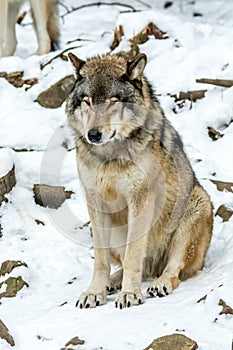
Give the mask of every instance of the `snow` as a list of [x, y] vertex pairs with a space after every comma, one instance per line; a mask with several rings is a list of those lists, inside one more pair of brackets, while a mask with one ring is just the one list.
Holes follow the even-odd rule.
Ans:
[[0, 149], [0, 178], [7, 174], [13, 167], [13, 161], [12, 163], [11, 153], [12, 153], [10, 149], [8, 148], [2, 148], [4, 149]]
[[[0, 317], [7, 326], [15, 341], [15, 350], [59, 350], [75, 335], [86, 342], [79, 348], [85, 350], [132, 350], [145, 348], [157, 337], [177, 332], [183, 333], [197, 342], [200, 350], [228, 350], [232, 349], [233, 315], [218, 315], [222, 308], [217, 304], [222, 298], [227, 304], [233, 306], [232, 279], [233, 257], [233, 217], [227, 222], [216, 216], [211, 244], [206, 259], [205, 268], [196, 276], [183, 283], [170, 295], [165, 298], [147, 299], [142, 306], [119, 310], [114, 307], [115, 295], [108, 297], [108, 304], [94, 309], [80, 310], [74, 307], [80, 293], [87, 288], [93, 272], [93, 245], [89, 226], [81, 228], [89, 220], [82, 188], [77, 177], [74, 150], [67, 151], [61, 146], [66, 139], [72, 147], [72, 139], [66, 125], [65, 104], [56, 109], [46, 109], [34, 102], [38, 94], [66, 75], [73, 74], [72, 64], [58, 58], [41, 70], [39, 65], [49, 61], [56, 53], [50, 53], [44, 56], [36, 56], [36, 37], [31, 25], [31, 19], [28, 14], [23, 22], [28, 26], [17, 26], [18, 45], [14, 56], [0, 59], [0, 71], [12, 72], [23, 69], [25, 78], [38, 77], [39, 83], [28, 90], [13, 87], [4, 79], [0, 79], [0, 176], [4, 175], [15, 164], [17, 184], [8, 195], [8, 201], [0, 207], [2, 234], [0, 245], [0, 263], [8, 259], [24, 261], [29, 266], [16, 268], [9, 276], [22, 276], [30, 286], [21, 290], [15, 298], [2, 298], [0, 306]], [[233, 122], [233, 88], [225, 88], [196, 83], [196, 79], [206, 77], [212, 78], [233, 79], [233, 2], [220, 0], [173, 1], [173, 5], [165, 10], [163, 1], [134, 0], [122, 2], [144, 11], [133, 13], [119, 13], [126, 9], [119, 6], [90, 7], [65, 15], [61, 21], [61, 49], [76, 46], [72, 51], [83, 59], [93, 55], [107, 53], [113, 38], [113, 31], [116, 26], [122, 24], [125, 30], [125, 38], [115, 52], [128, 47], [128, 40], [151, 21], [170, 36], [165, 41], [152, 38], [140, 47], [141, 52], [145, 52], [149, 58], [145, 73], [153, 85], [167, 117], [179, 132], [184, 142], [186, 151], [199, 180], [211, 196], [215, 213], [221, 204], [233, 209], [233, 194], [229, 192], [219, 192], [210, 179], [233, 182]], [[58, 209], [48, 209], [35, 204], [32, 186], [39, 183], [62, 186], [75, 193]], [[205, 98], [194, 103], [187, 101], [180, 109], [169, 94], [198, 89], [208, 89]], [[222, 132], [224, 136], [215, 142], [208, 137], [208, 125]], [[64, 0], [64, 4], [70, 8], [80, 6], [85, 1]], [[5, 341], [0, 339], [0, 350], [7, 350], [11, 348]], [[59, 5], [60, 16], [66, 12], [65, 6]], [[146, 295], [147, 283], [143, 283], [142, 290]], [[84, 39], [70, 44], [66, 42], [76, 39]], [[196, 302], [207, 294], [206, 301]], [[35, 220], [41, 220], [44, 224], [38, 225]], [[192, 16], [200, 12], [203, 16]]]

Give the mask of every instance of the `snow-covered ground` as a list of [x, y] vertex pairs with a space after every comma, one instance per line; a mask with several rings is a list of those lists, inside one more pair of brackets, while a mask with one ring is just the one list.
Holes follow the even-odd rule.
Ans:
[[[218, 315], [222, 309], [218, 304], [220, 298], [233, 307], [233, 217], [226, 223], [216, 215], [212, 242], [206, 258], [205, 269], [195, 277], [183, 283], [170, 295], [165, 298], [146, 299], [143, 305], [124, 310], [115, 309], [114, 304], [115, 295], [109, 297], [106, 305], [94, 309], [80, 310], [74, 307], [79, 294], [88, 287], [93, 268], [93, 256], [92, 241], [89, 227], [81, 228], [88, 219], [84, 198], [77, 177], [74, 151], [67, 152], [61, 145], [70, 137], [66, 125], [65, 104], [56, 109], [47, 109], [34, 102], [39, 93], [73, 71], [71, 64], [58, 58], [41, 70], [39, 65], [48, 61], [55, 53], [39, 57], [34, 55], [37, 44], [32, 26], [17, 26], [18, 45], [14, 57], [0, 58], [0, 71], [12, 72], [23, 69], [25, 78], [37, 77], [40, 82], [25, 92], [24, 88], [15, 88], [4, 79], [0, 79], [0, 147], [12, 149], [7, 151], [15, 163], [17, 184], [8, 196], [8, 201], [0, 207], [2, 234], [0, 241], [0, 263], [6, 260], [22, 260], [29, 268], [22, 266], [13, 270], [10, 275], [16, 277], [21, 275], [30, 287], [24, 287], [15, 298], [2, 298], [0, 306], [0, 318], [7, 326], [15, 341], [15, 350], [59, 350], [75, 335], [86, 341], [79, 349], [88, 350], [142, 350], [155, 338], [176, 332], [183, 333], [197, 342], [200, 350], [232, 350], [233, 315]], [[132, 13], [119, 13], [126, 8], [119, 6], [88, 7], [61, 17], [61, 48], [78, 47], [71, 51], [83, 59], [94, 55], [108, 52], [113, 39], [113, 29], [122, 23], [125, 30], [125, 38], [115, 51], [128, 48], [127, 40], [152, 21], [170, 37], [165, 40], [157, 40], [151, 37], [149, 41], [139, 47], [149, 57], [145, 73], [154, 86], [166, 115], [181, 135], [188, 155], [198, 178], [210, 195], [214, 206], [214, 213], [222, 203], [233, 210], [233, 192], [220, 192], [210, 179], [233, 182], [233, 89], [195, 83], [197, 78], [212, 78], [233, 79], [233, 1], [224, 0], [174, 0], [172, 6], [164, 8], [165, 1], [134, 0], [121, 2], [144, 11]], [[75, 193], [58, 209], [46, 209], [36, 204], [33, 195], [33, 185], [39, 183], [62, 186]], [[168, 94], [208, 88], [205, 98], [193, 103], [187, 101], [179, 108]], [[212, 127], [220, 131], [224, 136], [215, 142], [209, 137], [207, 127]], [[63, 5], [76, 7], [87, 2], [72, 0], [63, 0]], [[0, 165], [0, 174], [9, 170], [9, 159]], [[0, 338], [0, 350], [7, 350], [12, 347]], [[68, 10], [60, 4], [60, 17]], [[28, 14], [23, 23], [30, 23], [31, 19]], [[207, 293], [206, 301], [196, 302]], [[143, 283], [143, 292], [146, 292], [147, 284]], [[0, 161], [4, 161], [6, 153], [1, 157]], [[68, 44], [67, 41], [82, 39]], [[6, 278], [0, 276], [0, 283]]]

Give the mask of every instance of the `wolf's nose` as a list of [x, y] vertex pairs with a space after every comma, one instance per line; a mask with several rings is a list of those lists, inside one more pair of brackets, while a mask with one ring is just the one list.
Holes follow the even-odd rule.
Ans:
[[91, 129], [88, 133], [88, 140], [93, 143], [97, 143], [101, 140], [102, 136], [102, 133], [99, 131], [95, 129]]

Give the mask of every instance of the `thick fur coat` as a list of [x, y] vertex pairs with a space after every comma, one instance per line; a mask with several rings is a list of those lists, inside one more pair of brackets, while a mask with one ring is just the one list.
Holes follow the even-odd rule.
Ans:
[[[148, 296], [163, 296], [170, 293], [184, 280], [192, 276], [203, 267], [205, 255], [210, 242], [213, 222], [212, 207], [209, 196], [198, 182], [184, 151], [182, 142], [178, 134], [165, 117], [149, 83], [143, 73], [147, 59], [145, 54], [139, 54], [134, 60], [121, 55], [109, 55], [91, 58], [85, 62], [74, 55], [68, 54], [75, 68], [76, 83], [67, 101], [67, 109], [68, 121], [74, 132], [76, 144], [78, 173], [85, 190], [88, 208], [93, 230], [95, 260], [93, 278], [89, 288], [80, 297], [77, 305], [81, 308], [93, 307], [106, 303], [108, 293], [112, 293], [119, 289], [121, 290], [116, 300], [116, 306], [121, 308], [142, 303], [144, 299], [140, 287], [142, 279], [153, 278], [148, 289]], [[119, 265], [119, 270], [110, 277], [110, 261]]]

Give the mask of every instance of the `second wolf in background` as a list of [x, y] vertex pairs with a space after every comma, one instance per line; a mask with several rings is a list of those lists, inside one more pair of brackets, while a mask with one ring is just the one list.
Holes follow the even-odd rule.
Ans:
[[[36, 53], [39, 55], [45, 54], [58, 45], [59, 34], [58, 19], [57, 12], [58, 14], [57, 4], [58, 6], [58, 0], [30, 0], [34, 22], [35, 27], [38, 41], [38, 48]], [[20, 8], [24, 2], [24, 0], [0, 0], [0, 57], [5, 56], [10, 56], [14, 54], [17, 45], [16, 32], [15, 28]]]

